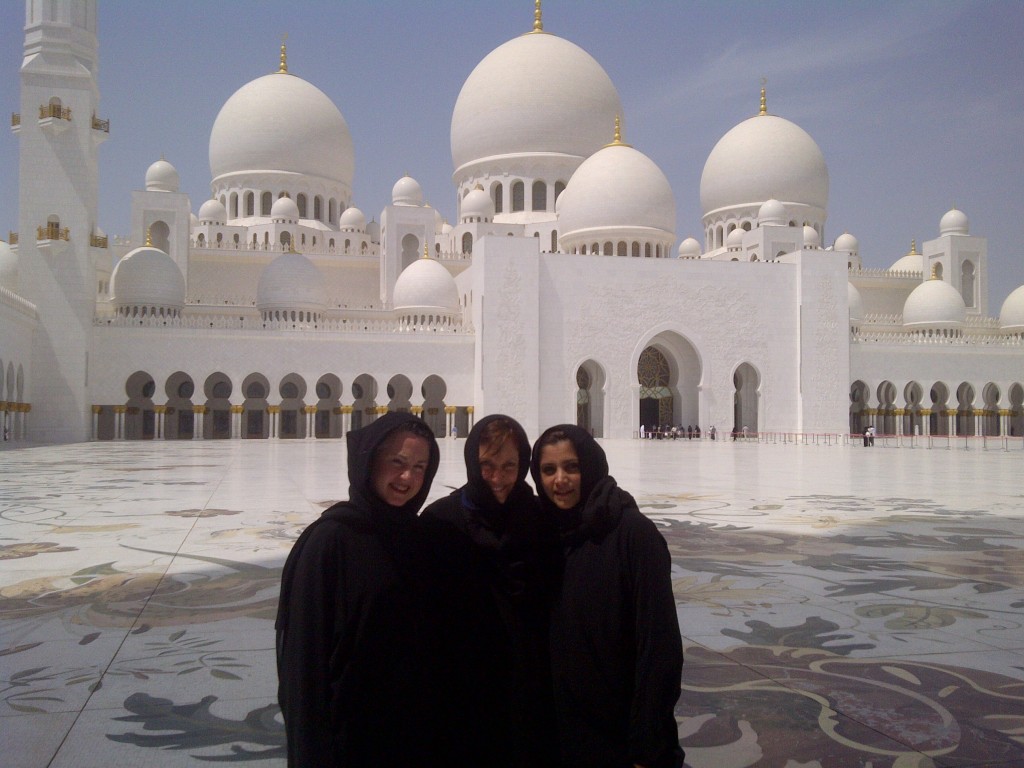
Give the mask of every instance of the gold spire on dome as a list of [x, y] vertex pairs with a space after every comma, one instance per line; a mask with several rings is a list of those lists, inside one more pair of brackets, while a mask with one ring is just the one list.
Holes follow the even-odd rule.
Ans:
[[425, 240], [424, 245], [423, 259], [428, 259], [430, 258], [429, 253], [429, 246], [427, 242]]
[[917, 253], [916, 246], [916, 239], [913, 239], [912, 241], [910, 250], [908, 255], [920, 255]]
[[613, 141], [609, 144], [605, 145], [606, 147], [619, 146], [629, 147], [630, 145], [622, 141], [621, 132], [621, 116], [616, 115], [615, 122], [615, 129]]
[[541, 6], [541, 0], [535, 0], [534, 19], [533, 28], [531, 33], [543, 33], [542, 11]]
[[288, 74], [286, 45], [287, 33], [282, 34], [282, 42], [280, 48], [280, 61], [278, 74]]
[[146, 236], [145, 247], [153, 247], [151, 232], [150, 228], [147, 228], [146, 232]]
[[931, 280], [939, 280], [938, 273], [938, 268], [939, 264], [937, 262], [932, 264], [931, 271]]
[[768, 114], [767, 110], [766, 89], [767, 78], [762, 77], [761, 81], [760, 100], [760, 110], [759, 115], [764, 116]]

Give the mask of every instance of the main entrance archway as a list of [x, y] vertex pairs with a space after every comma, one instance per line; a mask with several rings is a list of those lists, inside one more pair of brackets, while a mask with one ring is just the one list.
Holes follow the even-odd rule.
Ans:
[[654, 337], [639, 356], [636, 373], [639, 386], [639, 422], [648, 428], [673, 425], [699, 425], [699, 388], [701, 377], [701, 364], [695, 348], [688, 340], [673, 332], [664, 332]]

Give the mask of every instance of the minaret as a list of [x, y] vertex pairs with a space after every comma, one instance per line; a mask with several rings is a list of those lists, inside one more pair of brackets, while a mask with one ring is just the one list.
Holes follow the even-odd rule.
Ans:
[[37, 305], [38, 317], [26, 396], [32, 408], [28, 422], [27, 439], [43, 442], [73, 442], [90, 438], [89, 358], [97, 287], [95, 263], [110, 259], [105, 240], [97, 237], [98, 146], [109, 135], [109, 123], [98, 118], [96, 0], [26, 0], [24, 56], [20, 72], [21, 89], [19, 123], [14, 129], [19, 137], [19, 271], [21, 294]]

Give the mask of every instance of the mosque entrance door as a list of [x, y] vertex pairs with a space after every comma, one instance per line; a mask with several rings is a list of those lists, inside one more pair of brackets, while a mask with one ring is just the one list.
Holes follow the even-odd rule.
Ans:
[[640, 386], [640, 422], [649, 430], [653, 427], [673, 425], [673, 398], [670, 386], [670, 370], [668, 360], [660, 350], [652, 346], [646, 348], [640, 355], [637, 374]]

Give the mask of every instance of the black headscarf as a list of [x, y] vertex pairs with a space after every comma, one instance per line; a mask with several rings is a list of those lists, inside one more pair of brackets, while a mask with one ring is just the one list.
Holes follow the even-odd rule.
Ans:
[[[616, 525], [626, 504], [636, 504], [629, 494], [618, 488], [616, 481], [610, 476], [606, 455], [602, 448], [586, 430], [575, 425], [563, 424], [549, 428], [540, 437], [534, 447], [531, 463], [531, 474], [538, 491], [542, 510], [553, 516], [557, 523], [562, 541], [571, 544], [605, 533]], [[562, 433], [573, 445], [580, 463], [581, 475], [580, 502], [570, 510], [561, 510], [544, 493], [540, 469], [541, 453], [546, 440], [550, 434], [557, 431]]]
[[[390, 518], [401, 518], [414, 517], [429, 494], [432, 482], [440, 464], [440, 455], [438, 445], [429, 427], [417, 417], [407, 413], [389, 412], [365, 427], [349, 432], [347, 436], [349, 488], [349, 506], [383, 515]], [[429, 459], [421, 489], [414, 497], [400, 507], [390, 506], [379, 498], [373, 488], [372, 469], [377, 452], [383, 443], [397, 430], [403, 427], [427, 440], [429, 447]]]

